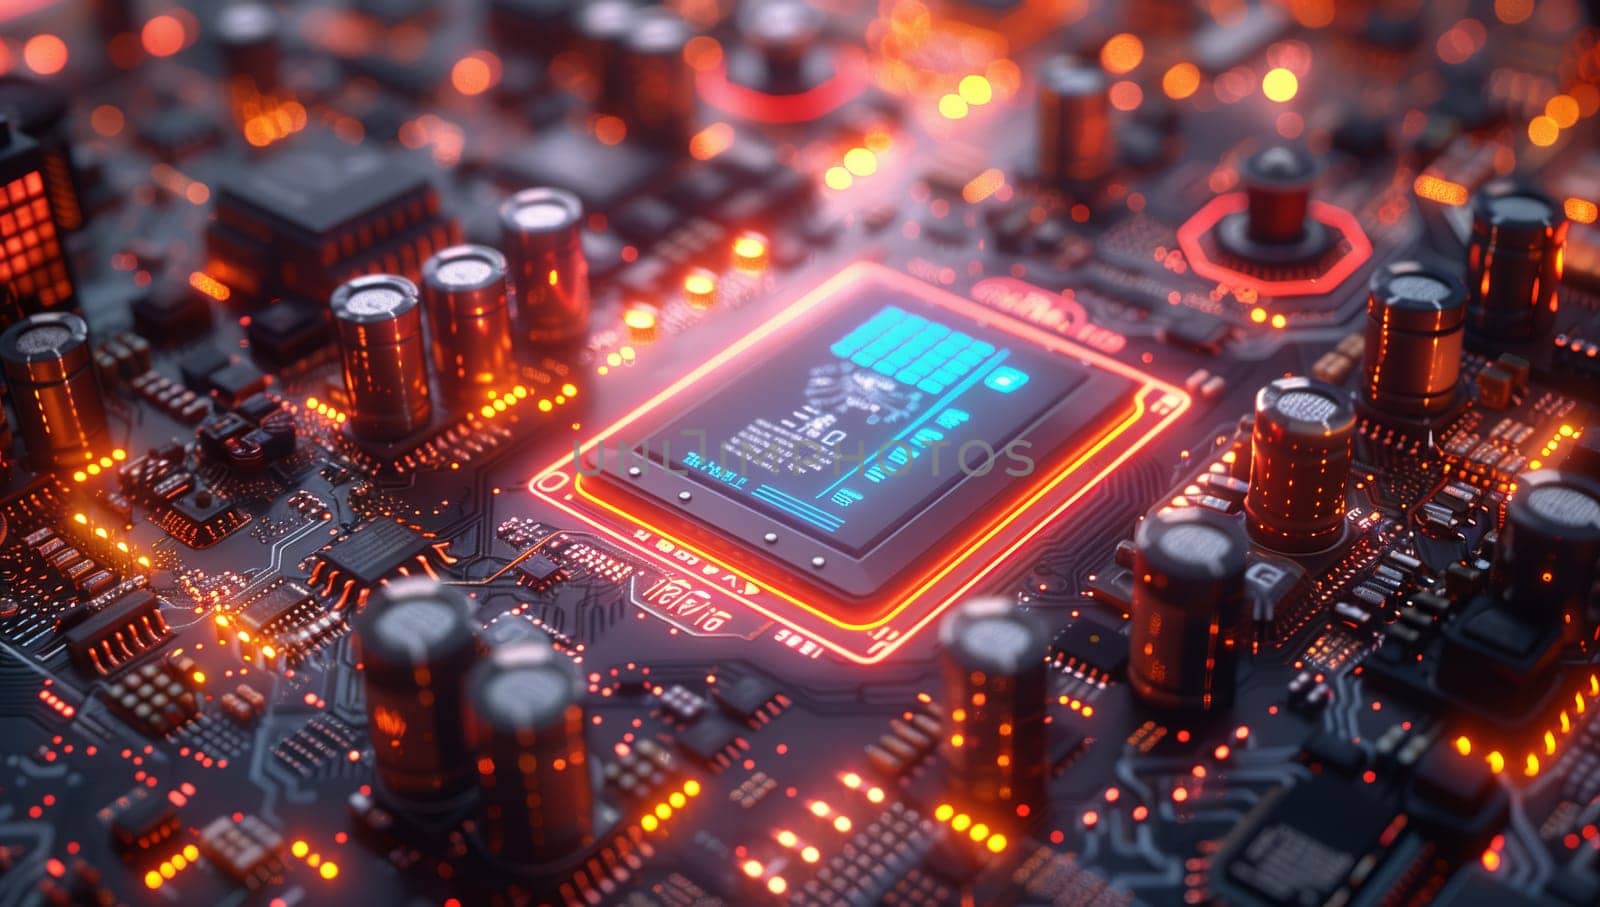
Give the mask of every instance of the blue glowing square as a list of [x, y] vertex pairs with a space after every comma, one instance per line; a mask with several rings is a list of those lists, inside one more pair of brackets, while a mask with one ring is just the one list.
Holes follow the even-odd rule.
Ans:
[[999, 366], [990, 372], [984, 380], [985, 386], [1001, 393], [1009, 394], [1026, 384], [1030, 377], [1027, 373], [1008, 366]]

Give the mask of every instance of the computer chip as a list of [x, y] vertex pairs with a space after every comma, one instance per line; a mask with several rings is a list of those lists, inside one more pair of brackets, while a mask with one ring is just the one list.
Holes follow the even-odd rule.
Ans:
[[[630, 533], [631, 543], [658, 557], [678, 546], [736, 575], [719, 577], [722, 591], [788, 617], [810, 615], [804, 629], [873, 630], [904, 614], [907, 628], [919, 626], [993, 567], [999, 554], [1027, 539], [1097, 481], [1097, 474], [1149, 437], [1187, 404], [1185, 395], [1068, 341], [875, 264], [850, 267], [584, 446], [580, 456], [552, 465], [530, 487], [592, 522], [622, 520], [660, 537], [661, 544]], [[882, 658], [885, 647], [868, 645], [859, 655]]]

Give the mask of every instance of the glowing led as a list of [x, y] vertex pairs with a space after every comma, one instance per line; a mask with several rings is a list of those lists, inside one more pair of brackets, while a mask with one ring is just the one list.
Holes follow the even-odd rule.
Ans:
[[966, 117], [970, 109], [968, 103], [957, 94], [944, 94], [938, 102], [938, 109], [940, 114], [947, 119], [958, 120]]
[[732, 247], [732, 252], [735, 266], [742, 270], [757, 271], [764, 269], [768, 262], [768, 242], [765, 236], [752, 232], [746, 232], [735, 238]]
[[1142, 63], [1144, 56], [1144, 45], [1139, 37], [1130, 33], [1121, 33], [1110, 38], [1102, 48], [1100, 56], [1102, 66], [1109, 72], [1119, 75], [1126, 74], [1137, 68]]
[[[684, 280], [685, 299], [693, 307], [699, 309], [709, 309], [716, 301], [717, 282], [714, 273], [705, 268], [696, 268], [689, 271]], [[575, 386], [572, 391], [577, 392]]]
[[1268, 71], [1263, 78], [1262, 83], [1263, 94], [1271, 101], [1282, 103], [1292, 100], [1297, 94], [1299, 86], [1297, 76], [1291, 71], [1282, 67], [1277, 67]]
[[1547, 147], [1554, 144], [1560, 136], [1560, 126], [1555, 119], [1547, 115], [1540, 115], [1532, 118], [1529, 123], [1527, 130], [1529, 141], [1536, 146]]
[[655, 307], [643, 302], [635, 302], [628, 305], [624, 311], [623, 320], [631, 338], [636, 342], [650, 342], [657, 336], [658, 317]]
[[970, 105], [979, 106], [989, 103], [993, 98], [993, 88], [988, 79], [980, 75], [972, 74], [962, 78], [958, 86], [957, 92], [962, 99]]
[[1201, 77], [1199, 69], [1195, 64], [1185, 61], [1173, 65], [1163, 74], [1162, 87], [1164, 92], [1170, 99], [1179, 100], [1192, 96], [1199, 88]]
[[850, 188], [854, 181], [852, 174], [843, 166], [835, 165], [827, 169], [824, 174], [824, 183], [831, 189], [838, 191]]
[[855, 147], [846, 152], [843, 157], [842, 162], [846, 169], [855, 176], [868, 176], [874, 174], [877, 169], [877, 157], [875, 153], [864, 147]]

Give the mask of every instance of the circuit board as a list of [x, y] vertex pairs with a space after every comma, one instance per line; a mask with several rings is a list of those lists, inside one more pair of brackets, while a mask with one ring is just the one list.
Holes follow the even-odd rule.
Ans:
[[335, 0], [0, 0], [0, 905], [1327, 905], [1600, 904], [1600, 5], [1576, 0]]

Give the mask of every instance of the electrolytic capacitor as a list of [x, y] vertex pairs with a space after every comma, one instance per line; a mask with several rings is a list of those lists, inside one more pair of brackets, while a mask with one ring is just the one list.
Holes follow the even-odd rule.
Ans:
[[737, 21], [741, 43], [728, 55], [728, 73], [731, 80], [767, 94], [779, 95], [798, 94], [817, 87], [834, 74], [834, 61], [823, 40], [827, 15], [804, 0], [764, 0], [742, 6]]
[[1175, 508], [1153, 514], [1141, 524], [1136, 535], [1128, 681], [1140, 700], [1159, 709], [1210, 711], [1226, 709], [1233, 703], [1238, 661], [1247, 645], [1248, 612], [1245, 579], [1248, 537], [1236, 519], [1204, 508]]
[[377, 274], [354, 278], [335, 289], [330, 302], [341, 349], [345, 384], [352, 402], [351, 422], [358, 437], [376, 441], [397, 441], [428, 425], [431, 411], [422, 320], [417, 287], [403, 276]]
[[466, 742], [462, 706], [468, 672], [478, 657], [479, 646], [468, 603], [460, 593], [429, 578], [409, 578], [389, 582], [380, 588], [353, 621], [361, 658], [369, 731], [379, 787], [403, 803], [420, 805], [453, 798], [466, 792], [472, 785], [473, 760]]
[[687, 143], [695, 128], [697, 98], [694, 73], [685, 56], [685, 48], [695, 33], [681, 17], [658, 8], [640, 12], [627, 35], [623, 50], [622, 69], [628, 88], [621, 114], [631, 135], [645, 142], [681, 152], [687, 148]]
[[1100, 67], [1083, 64], [1066, 55], [1047, 59], [1038, 70], [1037, 132], [1037, 169], [1041, 183], [1058, 185], [1099, 179], [1108, 173], [1115, 159], [1116, 144], [1111, 117], [1107, 78]]
[[1546, 335], [1552, 326], [1558, 304], [1558, 288], [1562, 273], [1562, 253], [1569, 225], [1560, 205], [1538, 191], [1503, 179], [1483, 186], [1473, 198], [1473, 222], [1467, 250], [1468, 332], [1489, 346], [1508, 341], [1526, 341]]
[[1048, 640], [1040, 623], [1007, 598], [985, 597], [963, 602], [941, 625], [943, 691], [949, 729], [941, 748], [953, 787], [972, 802], [993, 807], [1015, 804], [1038, 804], [1043, 796], [1047, 767], [1045, 716], [1047, 689]]
[[594, 812], [593, 776], [585, 739], [584, 683], [572, 661], [542, 641], [526, 640], [496, 648], [473, 669], [467, 685], [468, 731], [476, 754], [482, 800], [481, 833], [488, 850], [506, 861], [539, 864], [557, 859], [592, 841]]
[[1397, 262], [1380, 269], [1372, 278], [1367, 307], [1362, 393], [1364, 401], [1377, 411], [1404, 417], [1425, 417], [1447, 410], [1457, 401], [1466, 309], [1467, 289], [1458, 278], [1414, 262]]
[[87, 325], [81, 317], [65, 311], [33, 314], [0, 333], [0, 356], [21, 435], [30, 461], [40, 468], [73, 467], [108, 452], [108, 429], [106, 412], [89, 342]]
[[1592, 643], [1597, 624], [1595, 586], [1600, 570], [1600, 483], [1577, 475], [1554, 470], [1541, 470], [1521, 475], [1506, 510], [1506, 519], [1496, 552], [1494, 579], [1513, 612], [1542, 627], [1560, 626], [1568, 642]]
[[1290, 264], [1315, 259], [1326, 251], [1331, 241], [1331, 234], [1321, 222], [1310, 216], [1312, 188], [1320, 168], [1317, 159], [1306, 149], [1298, 145], [1278, 144], [1263, 148], [1246, 159], [1240, 167], [1240, 179], [1246, 194], [1246, 209], [1223, 219], [1218, 226], [1217, 240], [1223, 250], [1234, 257], [1258, 264]]
[[263, 2], [242, 2], [228, 5], [218, 12], [215, 25], [215, 34], [224, 63], [231, 78], [248, 80], [251, 87], [260, 92], [272, 92], [278, 87], [281, 65], [280, 24], [277, 12]]
[[1289, 553], [1306, 553], [1328, 548], [1343, 535], [1347, 484], [1350, 468], [1350, 446], [1357, 419], [1346, 391], [1304, 376], [1276, 379], [1258, 392], [1253, 426], [1250, 486], [1244, 502], [1251, 536], [1266, 547]]
[[517, 334], [530, 349], [580, 342], [588, 332], [591, 305], [588, 266], [582, 243], [584, 211], [581, 201], [569, 191], [551, 188], [529, 188], [512, 195], [499, 209], [503, 249], [507, 260]]
[[600, 113], [620, 114], [624, 111], [630, 88], [623, 66], [623, 46], [639, 15], [639, 6], [631, 0], [592, 0], [578, 7], [572, 14], [573, 57], [585, 70], [595, 89], [594, 109]]
[[507, 290], [506, 258], [494, 249], [479, 245], [460, 245], [441, 250], [429, 258], [422, 266], [422, 294], [427, 314], [434, 371], [445, 391], [458, 404], [484, 404], [487, 392], [515, 380], [516, 368], [512, 343], [513, 336]]

